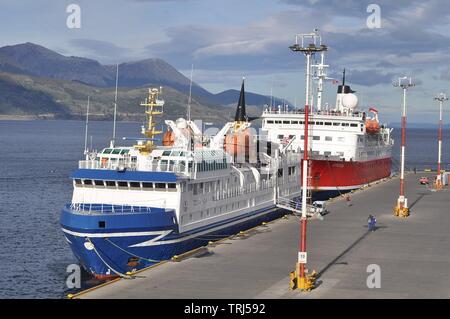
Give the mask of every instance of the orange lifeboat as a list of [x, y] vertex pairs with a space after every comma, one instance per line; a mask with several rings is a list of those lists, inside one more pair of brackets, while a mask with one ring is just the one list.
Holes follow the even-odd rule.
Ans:
[[379, 122], [377, 120], [373, 119], [368, 119], [365, 121], [366, 131], [367, 133], [371, 134], [375, 134], [379, 132], [380, 130]]
[[244, 155], [248, 156], [249, 152], [250, 144], [250, 134], [247, 128], [243, 131], [238, 133], [233, 133], [226, 135], [224, 144], [224, 148], [226, 152], [233, 156]]
[[164, 134], [162, 144], [163, 142], [163, 146], [173, 146], [175, 141], [175, 133], [174, 135], [173, 131], [168, 131]]

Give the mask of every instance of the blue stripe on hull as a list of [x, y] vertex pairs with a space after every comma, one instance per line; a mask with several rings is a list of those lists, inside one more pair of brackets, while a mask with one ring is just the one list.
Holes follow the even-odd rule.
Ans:
[[[107, 239], [103, 238], [95, 238], [91, 237], [90, 240], [94, 245], [96, 251], [87, 249], [84, 244], [88, 241], [83, 237], [75, 236], [69, 233], [65, 234], [76, 257], [84, 268], [90, 273], [96, 275], [115, 275], [105, 263], [115, 270], [123, 274], [129, 271], [136, 270], [150, 266], [158, 261], [167, 260], [174, 256], [202, 246], [207, 245], [209, 241], [214, 241], [237, 233], [242, 230], [250, 228], [262, 223], [264, 221], [269, 221], [281, 216], [287, 212], [281, 210], [270, 208], [266, 213], [262, 212], [254, 212], [254, 216], [252, 219], [240, 222], [236, 221], [236, 224], [228, 226], [223, 225], [219, 230], [213, 230], [218, 226], [210, 227], [211, 231], [204, 234], [178, 234], [174, 233], [162, 239], [161, 244], [157, 245], [141, 247], [130, 247], [130, 246], [153, 239], [156, 235], [139, 236], [111, 237]], [[137, 257], [137, 265], [129, 263], [131, 257]], [[179, 242], [164, 244], [164, 240], [175, 240], [180, 240]], [[153, 226], [146, 229], [141, 229], [138, 231], [151, 231], [156, 229]], [[84, 232], [93, 233], [92, 229], [84, 229]], [[62, 222], [62, 226], [67, 229], [69, 227]], [[183, 236], [189, 239], [182, 240]], [[247, 214], [241, 217], [248, 217]], [[82, 228], [75, 231], [82, 231]], [[203, 229], [202, 233], [208, 230]], [[115, 232], [120, 231], [116, 229]]]

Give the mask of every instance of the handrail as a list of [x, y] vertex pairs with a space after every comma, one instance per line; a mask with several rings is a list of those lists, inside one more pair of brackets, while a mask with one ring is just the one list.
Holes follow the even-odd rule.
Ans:
[[65, 206], [77, 212], [87, 212], [92, 213], [90, 212], [109, 213], [152, 213], [152, 207], [144, 206], [117, 205], [106, 204], [78, 203], [72, 203]]
[[[318, 115], [336, 116], [349, 117], [363, 117], [364, 113], [365, 112], [344, 113], [340, 112], [328, 111], [317, 111], [310, 115], [313, 115], [311, 116]], [[277, 109], [265, 109], [262, 114], [304, 114], [304, 110], [302, 109], [281, 110]]]

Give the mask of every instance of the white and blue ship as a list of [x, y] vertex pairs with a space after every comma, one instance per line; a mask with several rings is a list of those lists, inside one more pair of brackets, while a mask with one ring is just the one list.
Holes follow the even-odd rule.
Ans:
[[79, 167], [71, 176], [74, 189], [71, 202], [63, 208], [61, 216], [62, 231], [74, 254], [84, 268], [93, 275], [99, 278], [122, 276], [225, 237], [285, 214], [277, 205], [279, 198], [291, 200], [301, 195], [299, 165], [301, 157], [301, 150], [294, 150], [288, 145], [269, 143], [253, 129], [245, 113], [245, 97], [243, 84], [234, 122], [228, 123], [213, 136], [206, 136], [191, 119], [166, 120], [167, 131], [164, 136], [162, 145], [156, 145], [154, 137], [162, 132], [156, 129], [155, 118], [162, 113], [163, 100], [159, 98], [160, 90], [150, 88], [148, 98], [142, 103], [148, 118], [148, 125], [142, 128], [143, 137], [134, 146], [120, 147], [113, 143], [99, 152], [88, 152], [85, 159], [79, 162]]

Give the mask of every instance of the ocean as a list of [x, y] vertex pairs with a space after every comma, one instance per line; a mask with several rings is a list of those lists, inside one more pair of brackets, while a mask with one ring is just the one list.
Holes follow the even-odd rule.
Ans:
[[[83, 158], [85, 122], [81, 121], [0, 121], [0, 218], [0, 272], [0, 298], [64, 298], [69, 291], [66, 286], [67, 266], [76, 262], [60, 230], [59, 221], [60, 209], [71, 199], [72, 185], [69, 176], [77, 167], [77, 161]], [[437, 150], [437, 129], [407, 129], [407, 169], [436, 168]], [[109, 122], [91, 122], [89, 128], [93, 148], [99, 150], [110, 143], [113, 125]], [[117, 127], [118, 144], [126, 144], [121, 142], [122, 136], [133, 137], [138, 136], [141, 124], [118, 122]], [[450, 156], [450, 131], [444, 131], [442, 167], [449, 170]], [[399, 155], [400, 129], [394, 129], [393, 135], [396, 143], [393, 154], [393, 170], [399, 170]], [[85, 275], [82, 282], [82, 287], [88, 287], [99, 283]]]

